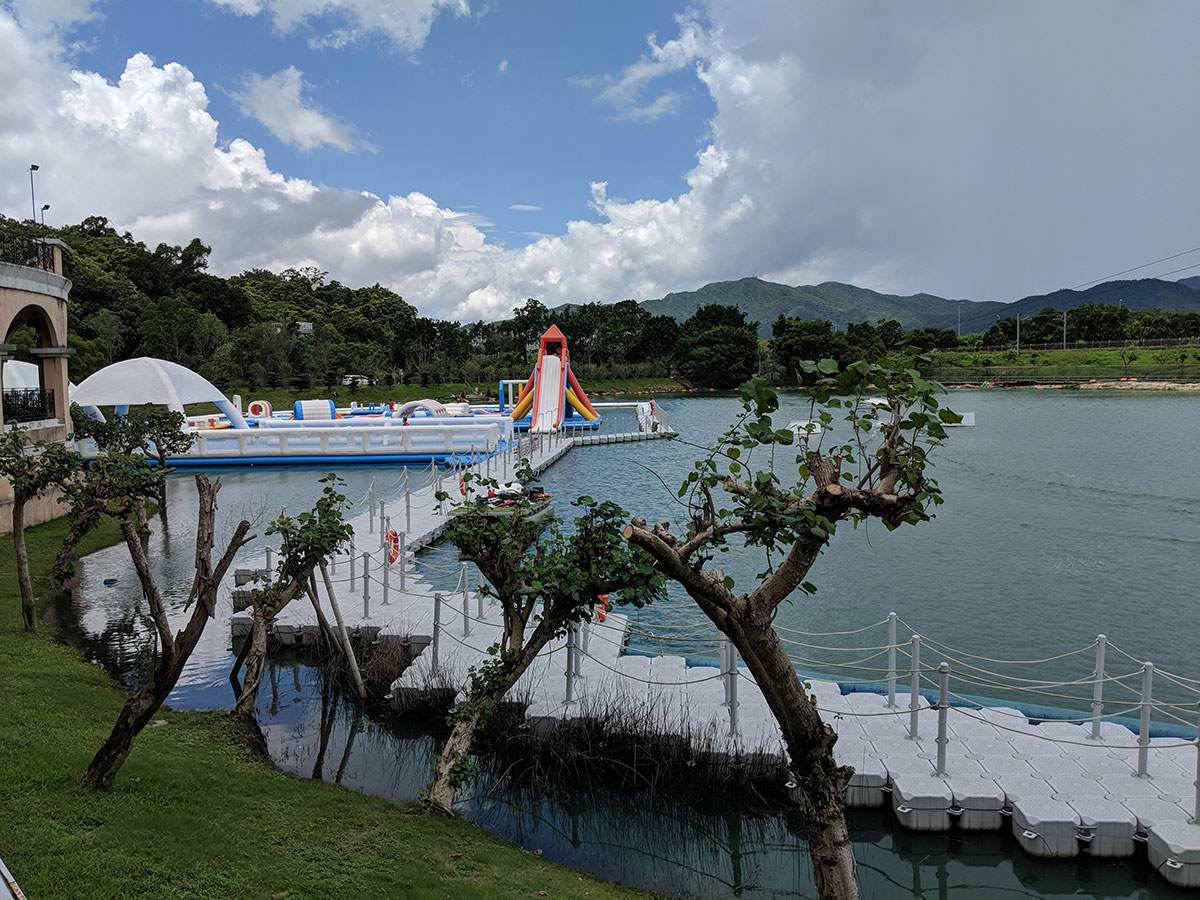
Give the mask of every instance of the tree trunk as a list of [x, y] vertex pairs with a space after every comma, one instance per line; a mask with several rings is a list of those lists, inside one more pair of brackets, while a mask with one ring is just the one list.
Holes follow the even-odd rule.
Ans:
[[265, 670], [270, 628], [276, 617], [313, 577], [313, 570], [310, 568], [301, 572], [284, 587], [270, 586], [262, 596], [255, 600], [254, 617], [245, 664], [246, 672], [235, 706], [235, 715], [254, 716], [257, 693]]
[[456, 777], [455, 766], [468, 763], [475, 731], [483, 714], [482, 707], [476, 707], [473, 712], [456, 720], [436, 765], [434, 780], [430, 790], [429, 801], [435, 808], [451, 814], [457, 787], [465, 780], [461, 775]]
[[29, 566], [24, 534], [24, 512], [26, 499], [21, 493], [15, 493], [12, 511], [12, 519], [14, 550], [21, 598], [22, 615], [25, 632], [33, 632], [36, 628], [36, 602], [29, 573]]
[[158, 680], [158, 670], [166, 667], [161, 657], [155, 671], [143, 687], [126, 701], [110, 734], [99, 749], [89, 765], [83, 779], [83, 786], [92, 789], [110, 790], [116, 775], [131, 752], [135, 738], [152, 718], [174, 686], [174, 679], [167, 684]]
[[807, 695], [786, 650], [766, 618], [744, 610], [736, 610], [721, 623], [753, 675], [782, 730], [790, 758], [792, 773], [798, 788], [800, 810], [804, 818], [815, 882], [820, 900], [856, 900], [858, 893], [856, 865], [844, 812], [843, 793], [853, 772], [853, 768], [837, 766], [832, 753], [838, 736], [830, 726], [823, 722], [812, 698]]
[[54, 578], [60, 586], [66, 583], [74, 574], [75, 554], [79, 544], [99, 523], [101, 514], [97, 507], [88, 506], [83, 508], [73, 510], [70, 517], [69, 530], [56, 556], [54, 564]]
[[251, 634], [247, 641], [249, 649], [246, 655], [245, 674], [235, 706], [235, 714], [252, 717], [254, 714], [258, 689], [265, 669], [267, 650], [267, 639], [270, 623], [262, 613], [255, 611]]
[[116, 775], [131, 751], [135, 739], [171, 693], [214, 611], [217, 591], [237, 551], [246, 541], [249, 522], [240, 522], [216, 568], [211, 565], [216, 494], [220, 484], [210, 485], [205, 475], [196, 475], [200, 501], [196, 545], [196, 574], [189, 600], [196, 602], [185, 628], [172, 637], [159, 591], [150, 572], [143, 544], [134, 524], [126, 520], [120, 525], [152, 614], [161, 649], [149, 678], [125, 703], [111, 732], [90, 763], [83, 779], [84, 787], [110, 790]]
[[457, 787], [466, 780], [455, 768], [460, 762], [467, 766], [476, 729], [482, 716], [504, 697], [533, 661], [552, 636], [552, 631], [539, 625], [530, 636], [529, 643], [522, 649], [516, 661], [493, 680], [470, 696], [471, 712], [457, 719], [436, 765], [434, 781], [430, 789], [429, 802], [435, 809], [451, 814]]

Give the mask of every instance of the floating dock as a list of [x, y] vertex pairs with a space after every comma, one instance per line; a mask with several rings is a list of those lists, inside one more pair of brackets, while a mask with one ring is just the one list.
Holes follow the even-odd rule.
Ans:
[[[971, 703], [949, 689], [950, 665], [921, 666], [919, 634], [907, 646], [896, 639], [896, 615], [859, 631], [888, 625], [888, 643], [854, 650], [888, 654], [887, 672], [873, 691], [828, 679], [806, 680], [822, 716], [840, 735], [834, 751], [839, 763], [856, 768], [845, 797], [849, 807], [890, 807], [901, 827], [918, 831], [1010, 829], [1025, 852], [1038, 857], [1130, 857], [1144, 848], [1153, 867], [1174, 886], [1200, 888], [1200, 762], [1193, 730], [1151, 725], [1153, 665], [1140, 664], [1127, 674], [1105, 673], [1105, 637], [1097, 638], [1095, 670], [1085, 678], [1062, 682], [1094, 688], [1091, 714], [1053, 722], [1047, 710]], [[353, 521], [358, 546], [335, 561], [334, 580], [347, 626], [372, 640], [405, 642], [415, 660], [391, 686], [396, 708], [439, 703], [448, 708], [466, 687], [469, 669], [483, 661], [501, 631], [500, 611], [478, 591], [474, 569], [434, 566], [414, 553], [438, 538], [447, 518], [437, 502], [435, 482], [382, 502], [373, 493], [358, 504], [368, 508]], [[635, 710], [665, 735], [675, 735], [708, 752], [719, 746], [731, 762], [751, 757], [787, 766], [782, 735], [752, 675], [723, 644], [718, 665], [694, 665], [683, 654], [650, 656], [626, 651], [631, 636], [642, 627], [622, 614], [611, 614], [549, 644], [507, 698], [523, 707], [529, 726], [543, 730], [574, 719], [601, 718], [616, 708]], [[316, 639], [317, 625], [311, 606], [293, 602], [278, 619], [274, 630], [280, 642], [302, 646]], [[550, 434], [533, 438], [522, 450], [538, 472], [593, 435]], [[1122, 680], [1137, 698], [1116, 714], [1104, 714], [1103, 687]], [[507, 478], [516, 458], [510, 452], [474, 464], [470, 470]], [[404, 532], [402, 553], [391, 565], [382, 536], [389, 528]], [[716, 644], [721, 636], [706, 623], [692, 628], [693, 638]], [[250, 616], [239, 612], [230, 623], [235, 637], [249, 633]], [[1173, 684], [1200, 696], [1199, 682], [1162, 672]], [[807, 648], [818, 635], [792, 631], [789, 639]], [[901, 654], [908, 657], [910, 672], [896, 671]]]

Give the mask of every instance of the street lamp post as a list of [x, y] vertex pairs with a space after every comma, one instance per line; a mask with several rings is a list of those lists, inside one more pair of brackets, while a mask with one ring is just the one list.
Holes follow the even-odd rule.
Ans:
[[50, 204], [44, 204], [41, 208], [41, 224], [43, 229], [45, 228], [44, 213], [50, 209]]
[[1062, 315], [1063, 323], [1063, 349], [1066, 350], [1067, 338], [1067, 315], [1068, 311], [1063, 311]]
[[960, 300], [957, 305], [958, 307], [957, 311], [958, 315], [957, 336], [961, 337], [961, 319], [962, 301]]
[[39, 168], [39, 166], [35, 164], [31, 164], [29, 168], [31, 187], [31, 203], [32, 217], [35, 225], [37, 221], [37, 211], [34, 188], [34, 174]]
[[1021, 317], [1019, 311], [1016, 315], [1016, 350], [1019, 355], [1020, 353], [1020, 329]]

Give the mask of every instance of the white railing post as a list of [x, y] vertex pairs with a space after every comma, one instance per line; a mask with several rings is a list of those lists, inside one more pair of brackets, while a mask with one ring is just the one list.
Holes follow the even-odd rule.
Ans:
[[382, 523], [385, 517], [386, 513], [386, 506], [385, 508], [386, 501], [382, 499], [378, 500], [379, 506], [379, 518], [381, 525], [381, 531], [382, 529]]
[[1137, 775], [1142, 778], [1148, 776], [1148, 756], [1150, 737], [1150, 724], [1152, 700], [1152, 687], [1154, 666], [1150, 661], [1143, 664], [1143, 679], [1140, 706], [1141, 706], [1140, 725], [1138, 741], [1139, 745]]
[[719, 667], [722, 678], [721, 679], [724, 690], [724, 698], [723, 705], [729, 706], [730, 701], [730, 686], [728, 678], [728, 660], [730, 652], [730, 643], [727, 637], [722, 636], [719, 646]]
[[731, 642], [729, 649], [729, 715], [730, 737], [736, 737], [738, 733], [738, 671], [736, 655], [736, 650]]
[[[1194, 802], [1192, 824], [1200, 824], [1200, 736], [1198, 736], [1197, 743], [1196, 766], [1196, 777], [1194, 783]], [[1197, 726], [1198, 724], [1198, 734], [1200, 734], [1200, 715], [1198, 715]], [[1197, 705], [1200, 712], [1200, 701]]]
[[363, 598], [364, 618], [370, 618], [369, 597], [369, 589], [370, 581], [369, 568], [370, 570], [369, 562], [370, 558], [368, 553], [364, 551], [362, 555], [363, 569]]
[[565, 673], [566, 679], [564, 704], [569, 704], [573, 701], [574, 681], [573, 649], [574, 635], [574, 631], [568, 631], [567, 635], [566, 650], [566, 668]]
[[389, 582], [390, 564], [382, 565], [382, 603], [384, 606], [389, 605]]
[[412, 518], [411, 493], [406, 490], [405, 495], [406, 532], [411, 532], [412, 528]]
[[398, 537], [400, 550], [398, 560], [400, 564], [399, 575], [399, 589], [402, 594], [406, 589], [406, 560], [407, 556], [406, 549], [406, 533], [400, 533]]
[[890, 612], [888, 616], [888, 674], [887, 678], [888, 684], [888, 708], [896, 708], [896, 691], [897, 673], [896, 669], [897, 657], [897, 616], [895, 612]]
[[439, 652], [442, 596], [439, 592], [434, 594], [434, 610], [431, 649], [431, 675], [436, 676], [439, 670]]
[[350, 571], [349, 576], [349, 586], [348, 590], [352, 593], [355, 589], [355, 580], [356, 576], [355, 559], [353, 551], [352, 549], [348, 555]]
[[946, 776], [947, 723], [949, 704], [948, 700], [950, 668], [948, 662], [942, 662], [939, 667], [938, 731], [936, 740], [937, 748], [937, 762], [936, 775], [941, 776]]
[[1092, 707], [1092, 715], [1091, 740], [1101, 740], [1101, 724], [1103, 705], [1103, 687], [1105, 674], [1106, 635], [1100, 634], [1097, 638]]
[[373, 533], [375, 529], [374, 489], [374, 482], [368, 493], [368, 502], [369, 520], [368, 533]]
[[910, 738], [916, 740], [919, 736], [919, 714], [921, 702], [920, 687], [920, 648], [921, 640], [918, 634], [911, 637], [911, 676], [910, 713]]
[[273, 550], [269, 545], [265, 550], [266, 567], [268, 580], [272, 580], [273, 570]]
[[[462, 623], [464, 629], [467, 625], [467, 611], [471, 608], [467, 606], [467, 563], [462, 563], [462, 574], [457, 578], [462, 584]], [[464, 630], [462, 634], [468, 634]]]

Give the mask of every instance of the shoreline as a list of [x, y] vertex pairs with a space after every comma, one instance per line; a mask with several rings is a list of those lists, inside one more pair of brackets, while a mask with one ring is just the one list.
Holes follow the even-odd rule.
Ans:
[[1005, 390], [1078, 390], [1101, 391], [1151, 391], [1200, 392], [1200, 382], [1140, 381], [1136, 380], [1124, 381], [1099, 380], [1084, 383], [1076, 382], [1059, 382], [1052, 379], [1041, 381], [1031, 381], [1026, 383], [1012, 384], [1003, 383], [986, 387], [976, 382], [945, 382], [944, 385], [950, 390], [987, 389], [997, 388]]

